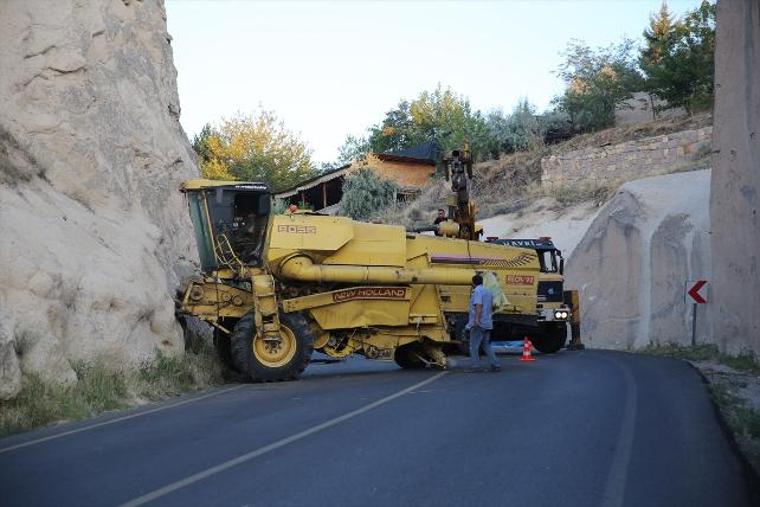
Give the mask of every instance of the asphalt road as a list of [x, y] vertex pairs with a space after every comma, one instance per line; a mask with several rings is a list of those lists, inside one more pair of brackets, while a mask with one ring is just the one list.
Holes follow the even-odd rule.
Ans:
[[669, 359], [600, 351], [564, 352], [529, 363], [518, 362], [516, 356], [502, 357], [503, 369], [500, 373], [401, 371], [391, 364], [358, 359], [339, 364], [312, 364], [301, 382], [235, 386], [75, 424], [59, 426], [0, 440], [0, 505], [6, 507], [89, 505], [256, 506], [303, 505], [346, 506], [426, 505], [605, 506], [731, 506], [760, 505], [753, 479], [747, 474], [717, 418], [700, 375], [686, 363]]

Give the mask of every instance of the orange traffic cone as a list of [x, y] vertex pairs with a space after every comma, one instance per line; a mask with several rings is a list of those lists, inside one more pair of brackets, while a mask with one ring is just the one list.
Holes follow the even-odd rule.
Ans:
[[519, 360], [525, 362], [535, 361], [535, 359], [532, 355], [532, 351], [533, 347], [532, 343], [528, 337], [525, 337], [524, 339], [522, 356]]

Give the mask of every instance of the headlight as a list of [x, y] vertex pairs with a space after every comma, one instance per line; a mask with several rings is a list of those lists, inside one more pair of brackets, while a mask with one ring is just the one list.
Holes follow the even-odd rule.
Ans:
[[554, 318], [557, 320], [564, 320], [568, 318], [569, 314], [567, 311], [558, 310], [554, 312]]

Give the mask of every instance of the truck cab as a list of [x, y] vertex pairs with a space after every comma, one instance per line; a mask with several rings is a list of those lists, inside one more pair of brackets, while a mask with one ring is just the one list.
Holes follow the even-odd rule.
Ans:
[[538, 338], [533, 340], [538, 351], [556, 351], [564, 345], [566, 339], [567, 323], [573, 321], [573, 311], [570, 292], [564, 290], [564, 259], [561, 252], [554, 244], [550, 237], [528, 238], [496, 238], [490, 237], [485, 241], [498, 244], [531, 249], [537, 253], [540, 265], [540, 269], [536, 310], [538, 323], [541, 330]]

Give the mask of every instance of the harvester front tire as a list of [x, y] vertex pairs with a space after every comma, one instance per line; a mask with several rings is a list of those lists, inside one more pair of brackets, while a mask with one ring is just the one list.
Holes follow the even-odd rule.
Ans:
[[[247, 380], [247, 374], [241, 372], [234, 363], [232, 357], [231, 334], [226, 333], [214, 327], [213, 340], [214, 348], [218, 358], [224, 367], [222, 374], [225, 380], [235, 382], [243, 382]], [[234, 328], [237, 319], [225, 319], [220, 323], [228, 329]]]
[[254, 341], [254, 322], [252, 313], [247, 314], [238, 321], [231, 336], [231, 354], [233, 363], [236, 369], [242, 373], [247, 374], [252, 382], [264, 382], [290, 380], [297, 379], [305, 369], [309, 362], [313, 351], [314, 338], [311, 327], [305, 317], [301, 314], [280, 312], [279, 319], [284, 333], [288, 333], [289, 339], [294, 341], [295, 350], [291, 357], [289, 353], [285, 363], [274, 367], [268, 365], [257, 357], [254, 352], [256, 345]]
[[533, 340], [533, 344], [536, 350], [544, 354], [550, 354], [558, 352], [566, 344], [567, 330], [567, 325], [563, 322], [556, 322], [546, 325], [544, 332]]

